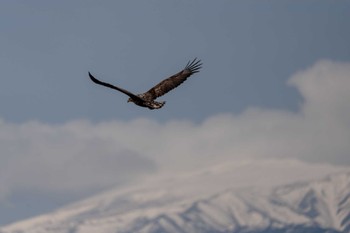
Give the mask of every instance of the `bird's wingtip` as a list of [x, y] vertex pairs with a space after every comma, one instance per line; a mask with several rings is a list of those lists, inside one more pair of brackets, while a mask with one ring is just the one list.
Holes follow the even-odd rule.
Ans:
[[88, 73], [89, 77], [92, 79], [94, 79], [94, 77], [89, 71]]

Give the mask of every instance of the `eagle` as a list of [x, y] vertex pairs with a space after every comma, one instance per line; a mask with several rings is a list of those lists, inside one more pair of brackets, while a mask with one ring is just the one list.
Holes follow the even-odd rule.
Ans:
[[193, 60], [188, 62], [184, 69], [168, 78], [165, 79], [150, 89], [146, 92], [141, 94], [134, 94], [124, 89], [105, 82], [103, 82], [95, 78], [90, 72], [88, 73], [91, 80], [95, 83], [103, 86], [108, 87], [123, 93], [129, 96], [129, 98], [127, 102], [131, 102], [137, 105], [142, 107], [146, 107], [152, 110], [155, 109], [159, 109], [163, 107], [165, 103], [165, 101], [158, 102], [154, 100], [167, 93], [177, 87], [184, 82], [187, 78], [196, 73], [200, 70], [202, 65], [201, 60], [197, 60], [197, 57]]

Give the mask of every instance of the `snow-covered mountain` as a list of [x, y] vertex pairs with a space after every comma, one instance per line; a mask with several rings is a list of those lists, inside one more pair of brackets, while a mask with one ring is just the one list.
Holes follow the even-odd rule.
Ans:
[[66, 207], [49, 214], [6, 226], [0, 229], [0, 233], [144, 233], [253, 233], [312, 232], [316, 233], [323, 232], [350, 232], [350, 173], [343, 172], [329, 176], [321, 180], [283, 185], [263, 189], [255, 187], [251, 187], [236, 189], [229, 189], [208, 195], [200, 192], [200, 188], [192, 183], [195, 188], [191, 190], [191, 180], [187, 179], [187, 188], [174, 185], [171, 179], [167, 179], [162, 188], [157, 189], [148, 183], [142, 187], [137, 186], [119, 191], [112, 191], [103, 194]]

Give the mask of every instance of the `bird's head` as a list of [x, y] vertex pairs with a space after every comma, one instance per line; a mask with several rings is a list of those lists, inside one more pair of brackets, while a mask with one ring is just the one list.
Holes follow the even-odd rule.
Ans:
[[127, 102], [134, 102], [132, 98], [129, 98]]

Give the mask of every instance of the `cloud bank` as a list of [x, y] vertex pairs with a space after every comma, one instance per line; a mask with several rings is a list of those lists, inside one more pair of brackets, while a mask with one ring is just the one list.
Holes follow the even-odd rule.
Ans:
[[275, 159], [292, 159], [308, 162], [350, 166], [350, 64], [323, 60], [318, 62], [308, 69], [298, 72], [289, 79], [288, 84], [298, 89], [303, 98], [299, 111], [295, 112], [277, 109], [265, 109], [252, 107], [239, 114], [219, 114], [211, 117], [199, 124], [188, 121], [172, 120], [162, 124], [149, 119], [141, 119], [130, 121], [115, 121], [95, 123], [85, 120], [78, 120], [59, 125], [50, 125], [38, 122], [28, 122], [21, 124], [14, 124], [4, 121], [0, 121], [0, 198], [5, 198], [15, 190], [28, 188], [55, 192], [77, 192], [99, 188], [106, 188], [126, 183], [149, 174], [184, 172], [231, 161]]

